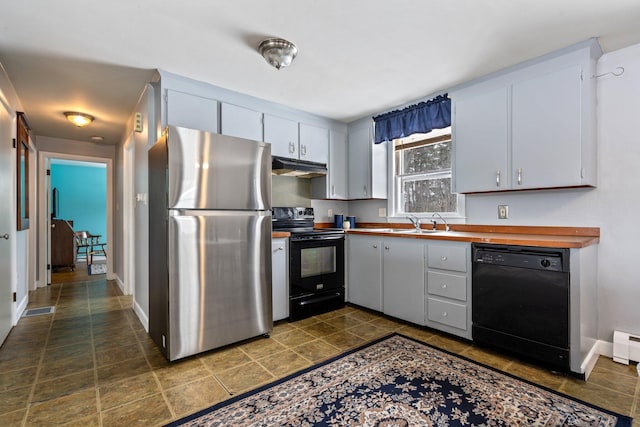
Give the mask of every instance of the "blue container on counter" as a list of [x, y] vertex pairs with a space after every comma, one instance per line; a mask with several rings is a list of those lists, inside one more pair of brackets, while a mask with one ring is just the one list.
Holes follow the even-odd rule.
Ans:
[[344, 216], [341, 214], [336, 214], [338, 215], [334, 215], [334, 227], [342, 229], [343, 227]]
[[346, 219], [350, 224], [350, 229], [354, 229], [356, 227], [356, 223], [355, 216], [347, 216]]

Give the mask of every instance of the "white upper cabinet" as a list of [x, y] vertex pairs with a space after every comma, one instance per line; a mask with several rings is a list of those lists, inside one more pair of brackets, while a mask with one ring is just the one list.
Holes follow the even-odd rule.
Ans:
[[559, 186], [575, 186], [584, 185], [581, 176], [582, 125], [581, 102], [581, 66], [572, 66], [520, 82], [512, 84], [512, 188], [541, 188]]
[[299, 159], [327, 164], [329, 155], [329, 130], [326, 128], [321, 128], [303, 123], [299, 123]]
[[495, 190], [504, 190], [509, 188], [508, 159], [508, 88], [501, 87], [497, 89], [463, 98], [455, 102], [455, 124], [453, 128], [455, 168], [455, 186], [457, 192], [462, 193]]
[[170, 125], [218, 133], [218, 101], [211, 99], [167, 89], [166, 97], [167, 125]]
[[454, 147], [454, 190], [459, 193], [586, 186], [595, 186], [597, 178], [595, 119], [595, 61], [601, 50], [592, 43], [559, 53], [501, 73], [497, 76], [452, 92], [453, 105], [452, 120]]
[[387, 197], [387, 147], [386, 143], [373, 145], [373, 127], [370, 123], [366, 125], [350, 127], [348, 131], [348, 195], [350, 199], [364, 199], [379, 198], [383, 199]]
[[329, 187], [329, 191], [328, 198], [333, 199], [345, 199], [348, 197], [347, 156], [347, 137], [345, 133], [331, 130], [329, 134], [329, 171], [328, 175]]
[[257, 111], [231, 104], [225, 103], [221, 103], [221, 120], [220, 133], [226, 135], [258, 141], [262, 141], [262, 113]]
[[275, 156], [298, 159], [299, 142], [298, 137], [298, 123], [295, 121], [268, 114], [264, 114], [264, 141], [272, 144], [272, 156]]

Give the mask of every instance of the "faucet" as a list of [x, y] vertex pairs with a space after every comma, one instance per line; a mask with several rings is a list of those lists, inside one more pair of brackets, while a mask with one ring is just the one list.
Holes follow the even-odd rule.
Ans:
[[[450, 231], [450, 228], [445, 219], [437, 212], [436, 212], [432, 214], [432, 218], [436, 217], [436, 216], [440, 218], [444, 224], [445, 228], [445, 231]], [[436, 221], [435, 220], [433, 221], [434, 225], [434, 230], [436, 226]]]
[[414, 226], [416, 230], [420, 230], [421, 229], [420, 227], [421, 221], [420, 223], [420, 218], [417, 217], [412, 215], [407, 217], [411, 222]]

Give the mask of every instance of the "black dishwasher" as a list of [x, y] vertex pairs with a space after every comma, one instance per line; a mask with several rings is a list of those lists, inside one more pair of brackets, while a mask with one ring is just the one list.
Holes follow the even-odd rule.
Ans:
[[506, 350], [543, 363], [559, 370], [568, 371], [570, 366], [569, 353], [569, 250], [561, 248], [547, 248], [523, 246], [487, 244], [472, 244], [473, 263], [472, 268], [472, 329], [473, 339], [476, 343]]

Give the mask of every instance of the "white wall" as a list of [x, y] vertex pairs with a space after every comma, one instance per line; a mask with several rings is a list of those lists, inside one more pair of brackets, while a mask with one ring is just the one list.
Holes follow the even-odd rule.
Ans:
[[[599, 74], [614, 70], [621, 65], [626, 70], [621, 77], [607, 76], [597, 80], [598, 164], [598, 187], [591, 189], [571, 189], [470, 195], [466, 197], [466, 224], [570, 226], [600, 227], [601, 235], [598, 247], [598, 313], [593, 313], [598, 319], [598, 338], [611, 342], [614, 328], [640, 335], [640, 271], [637, 266], [639, 254], [640, 229], [636, 215], [640, 212], [640, 44], [603, 55], [598, 64]], [[377, 201], [359, 202], [349, 203], [350, 215], [375, 220]], [[509, 205], [509, 220], [497, 220], [497, 207], [500, 203]], [[540, 156], [553, 154], [541, 152]]]
[[[9, 286], [16, 294], [17, 301], [12, 310], [13, 323], [16, 324], [21, 312], [27, 304], [29, 288], [33, 288], [35, 279], [35, 256], [29, 257], [29, 248], [35, 238], [36, 233], [35, 182], [34, 178], [35, 158], [33, 142], [30, 134], [30, 142], [31, 150], [29, 160], [30, 181], [29, 200], [30, 228], [22, 231], [16, 231], [16, 217], [12, 214], [10, 230], [2, 230], [3, 234], [8, 233], [10, 237], [8, 242], [5, 242], [5, 246], [9, 250], [5, 254], [9, 257], [11, 266], [11, 277], [3, 279], [2, 286]], [[8, 112], [12, 115], [10, 133], [12, 138], [16, 138], [17, 117], [15, 111], [24, 111], [16, 92], [4, 69], [0, 63], [0, 101], [5, 105]], [[12, 181], [10, 194], [4, 194], [4, 202], [11, 204], [10, 212], [16, 212], [17, 199], [15, 193], [16, 183], [15, 179], [16, 169], [15, 159], [13, 160], [11, 170], [2, 172], [9, 176]], [[1, 141], [5, 144], [10, 144], [10, 141]]]

